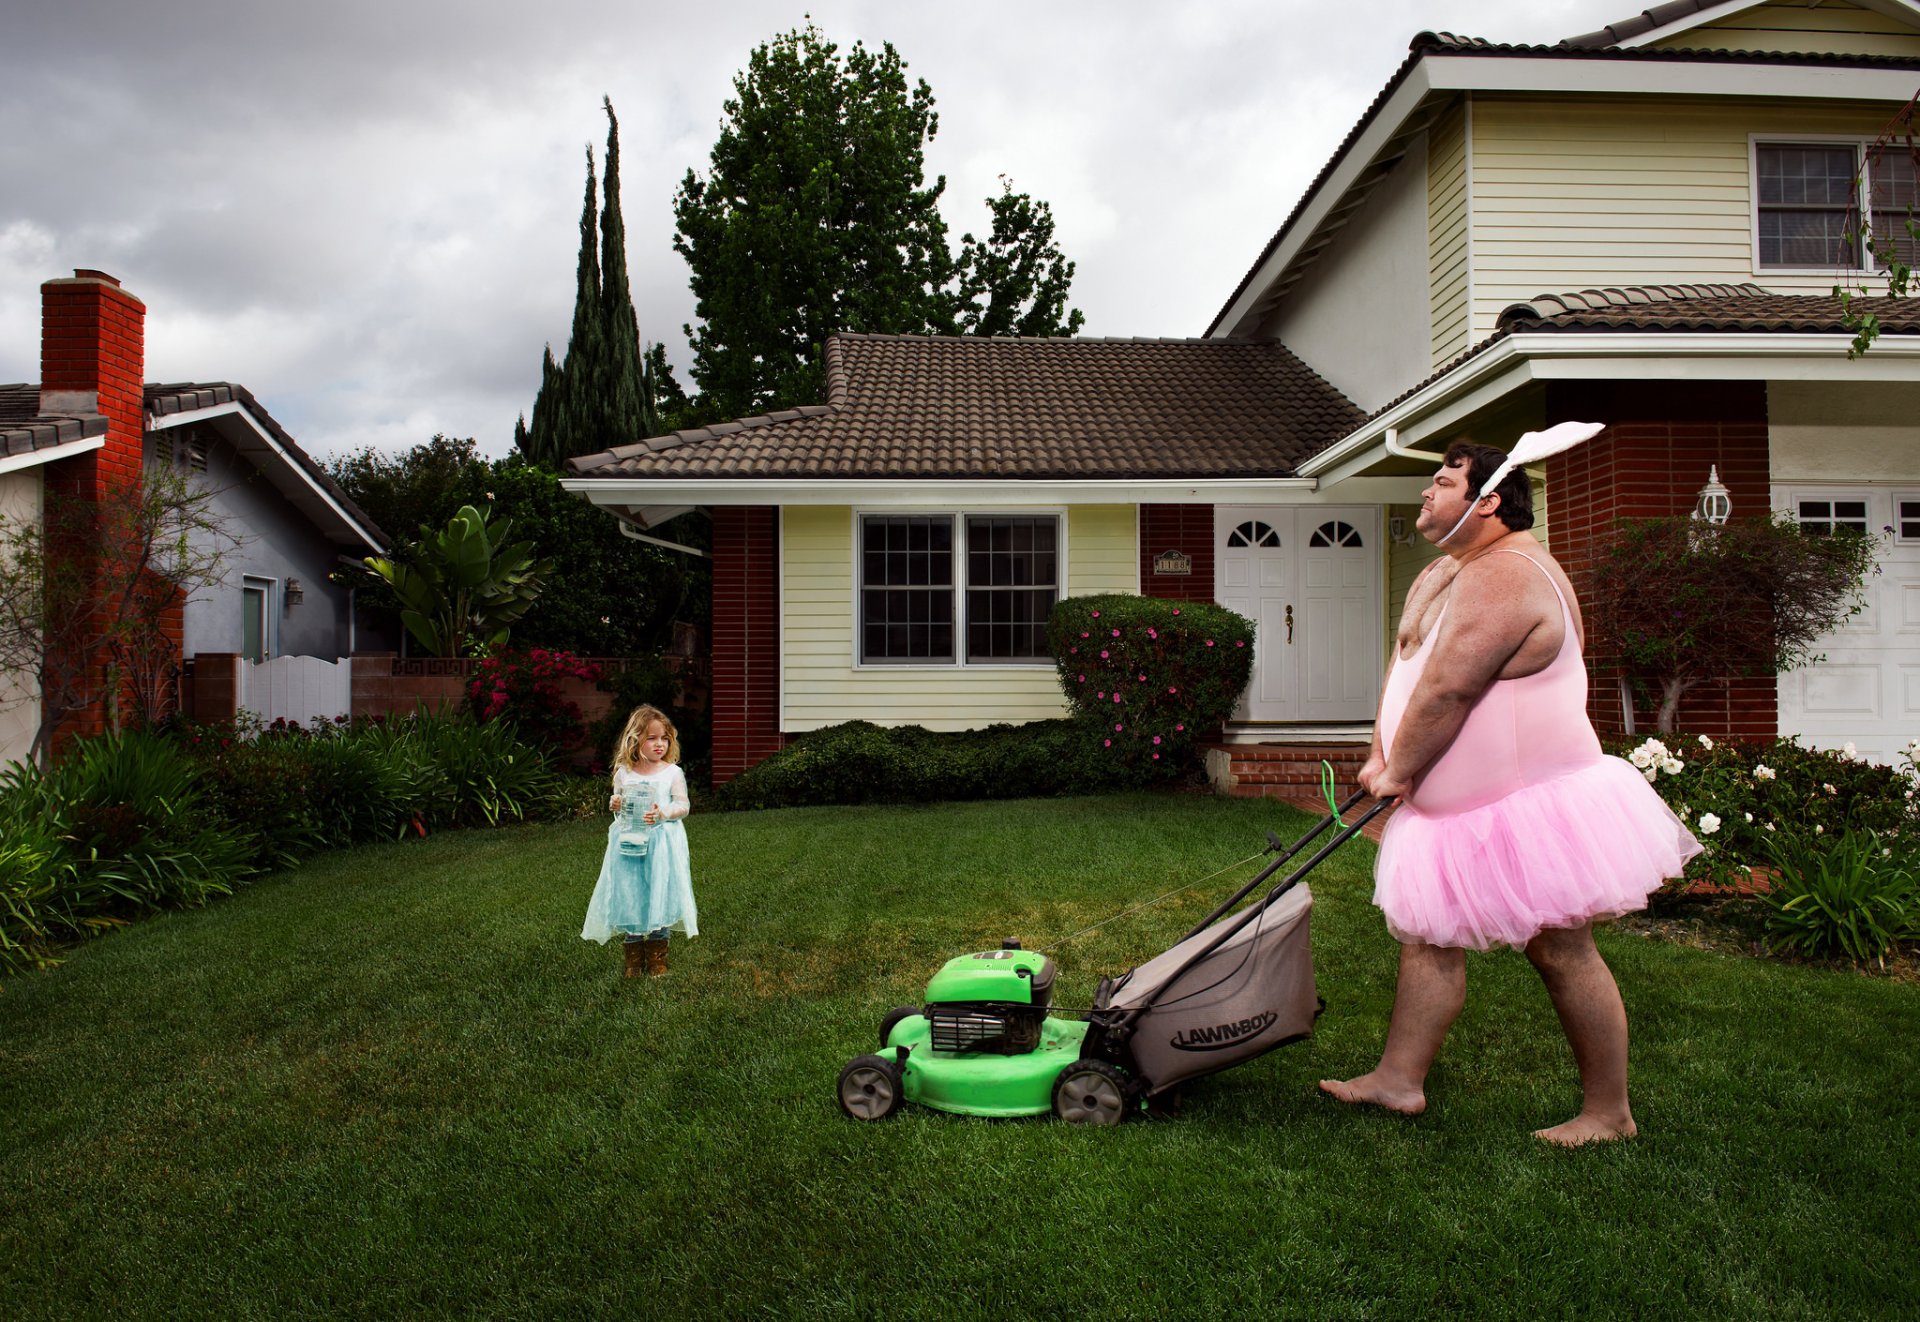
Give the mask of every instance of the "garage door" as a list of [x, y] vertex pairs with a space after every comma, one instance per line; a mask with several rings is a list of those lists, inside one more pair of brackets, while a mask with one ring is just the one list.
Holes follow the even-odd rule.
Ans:
[[1884, 535], [1880, 571], [1865, 584], [1865, 608], [1816, 646], [1823, 661], [1779, 677], [1779, 730], [1815, 747], [1837, 749], [1850, 742], [1868, 759], [1892, 765], [1907, 742], [1920, 737], [1920, 488], [1810, 486], [1776, 490], [1776, 507], [1791, 510], [1807, 533], [1821, 536], [1842, 528]]

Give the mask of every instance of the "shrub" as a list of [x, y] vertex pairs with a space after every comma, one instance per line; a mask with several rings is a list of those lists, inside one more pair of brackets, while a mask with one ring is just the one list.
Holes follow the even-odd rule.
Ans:
[[1840, 955], [1857, 963], [1883, 960], [1896, 944], [1920, 936], [1920, 881], [1911, 851], [1898, 853], [1873, 831], [1853, 829], [1823, 838], [1777, 831], [1770, 850], [1780, 874], [1766, 895], [1768, 943], [1775, 949], [1805, 956]]
[[677, 730], [681, 751], [681, 763], [690, 785], [707, 785], [711, 762], [711, 721], [709, 712], [689, 709], [679, 704], [680, 683], [661, 655], [633, 658], [626, 667], [603, 679], [599, 687], [614, 695], [608, 714], [589, 727], [595, 774], [601, 774], [611, 766], [616, 743], [631, 712], [640, 705], [652, 705], [665, 711]]
[[725, 810], [828, 804], [887, 803], [1034, 797], [1098, 792], [1139, 786], [1158, 774], [1153, 768], [1126, 768], [1089, 742], [1082, 724], [1063, 719], [961, 732], [932, 732], [917, 726], [884, 728], [859, 720], [811, 732], [713, 792], [701, 806]]
[[480, 723], [465, 715], [435, 715], [369, 725], [363, 738], [376, 755], [403, 768], [408, 804], [424, 827], [495, 826], [504, 819], [527, 820], [558, 810], [564, 803], [564, 780], [541, 750], [519, 738], [513, 727], [504, 722]]
[[507, 651], [481, 659], [467, 685], [467, 710], [480, 722], [508, 720], [525, 740], [551, 752], [564, 752], [580, 746], [587, 734], [581, 708], [562, 694], [561, 681], [567, 678], [597, 683], [602, 677], [600, 668], [567, 652], [535, 648], [525, 652]]
[[0, 775], [0, 817], [8, 844], [24, 846], [11, 855], [9, 891], [21, 912], [18, 928], [32, 942], [82, 937], [130, 918], [166, 908], [195, 907], [243, 882], [255, 870], [248, 840], [210, 809], [192, 762], [174, 744], [159, 735], [128, 733], [81, 741], [48, 772], [17, 764]]
[[1169, 772], [1191, 760], [1195, 738], [1215, 731], [1231, 713], [1251, 675], [1254, 626], [1248, 619], [1217, 605], [1116, 594], [1062, 599], [1049, 616], [1048, 635], [1063, 690], [1089, 744], [1119, 764]]
[[1916, 816], [1911, 750], [1902, 768], [1879, 766], [1841, 752], [1807, 749], [1789, 738], [1765, 742], [1719, 741], [1697, 736], [1668, 743], [1655, 739], [1616, 746], [1648, 779], [1706, 847], [1676, 887], [1695, 881], [1744, 882], [1751, 867], [1769, 865], [1781, 835], [1817, 840], [1856, 829], [1885, 835], [1888, 848], [1910, 848], [1920, 837], [1920, 816]]

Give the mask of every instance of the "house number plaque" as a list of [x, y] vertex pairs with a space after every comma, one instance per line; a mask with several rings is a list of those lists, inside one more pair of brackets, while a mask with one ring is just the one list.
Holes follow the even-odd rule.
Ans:
[[1190, 575], [1192, 563], [1191, 556], [1177, 550], [1171, 550], [1158, 554], [1153, 563], [1153, 571], [1155, 575]]

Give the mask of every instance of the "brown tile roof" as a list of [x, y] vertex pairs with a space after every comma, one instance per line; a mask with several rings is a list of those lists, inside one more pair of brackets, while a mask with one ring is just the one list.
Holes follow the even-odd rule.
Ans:
[[1642, 36], [1699, 13], [1724, 7], [1732, 0], [1670, 0], [1608, 25], [1598, 31], [1564, 39], [1558, 45], [1572, 49], [1603, 49]]
[[[1495, 323], [1499, 329], [1512, 331], [1615, 330], [1677, 332], [1853, 334], [1844, 324], [1841, 300], [1828, 295], [1777, 294], [1752, 284], [1736, 285], [1623, 287], [1564, 294], [1544, 294], [1504, 309]], [[1852, 307], [1879, 317], [1883, 334], [1920, 334], [1920, 298], [1854, 298]]]
[[40, 388], [36, 383], [0, 384], [0, 459], [53, 448], [76, 441], [104, 435], [108, 428], [108, 418], [96, 412], [89, 414], [42, 414], [40, 402]]
[[[1430, 56], [1477, 56], [1603, 60], [1619, 62], [1728, 63], [1920, 70], [1920, 59], [1904, 56], [1865, 56], [1849, 54], [1733, 51], [1575, 45], [1588, 38], [1570, 38], [1552, 46], [1506, 44], [1444, 32], [1422, 31], [1411, 40], [1408, 54], [1303, 192], [1294, 207], [1209, 323], [1209, 334], [1218, 327], [1298, 221], [1308, 205], [1420, 59]], [[1676, 0], [1675, 6], [1659, 6], [1652, 13], [1678, 6], [1693, 7], [1693, 0]]]
[[[1516, 332], [1623, 331], [1686, 333], [1809, 333], [1853, 335], [1843, 323], [1840, 300], [1826, 295], [1782, 295], [1751, 284], [1721, 285], [1626, 286], [1536, 296], [1528, 302], [1510, 305], [1499, 314], [1495, 332], [1371, 413], [1368, 418], [1379, 417]], [[1920, 334], [1920, 298], [1854, 298], [1852, 307], [1879, 317], [1883, 334]]]
[[324, 490], [363, 528], [384, 545], [391, 546], [391, 539], [338, 485], [323, 466], [312, 458], [245, 387], [226, 382], [207, 383], [148, 383], [143, 386], [145, 410], [150, 417], [162, 417], [235, 402], [243, 406], [275, 440], [305, 475]]
[[1238, 340], [1144, 340], [932, 337], [842, 334], [827, 344], [829, 403], [657, 437], [569, 461], [572, 472], [582, 477], [1023, 479], [1291, 476], [1300, 462], [1362, 421], [1361, 411], [1278, 342]]

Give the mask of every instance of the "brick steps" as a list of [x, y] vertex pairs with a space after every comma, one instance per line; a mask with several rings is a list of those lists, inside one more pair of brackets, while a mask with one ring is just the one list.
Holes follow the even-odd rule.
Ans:
[[1214, 745], [1206, 750], [1207, 767], [1216, 792], [1237, 797], [1293, 797], [1302, 792], [1318, 793], [1322, 780], [1322, 760], [1331, 765], [1338, 786], [1350, 792], [1368, 751], [1366, 744], [1315, 745], [1299, 744]]

